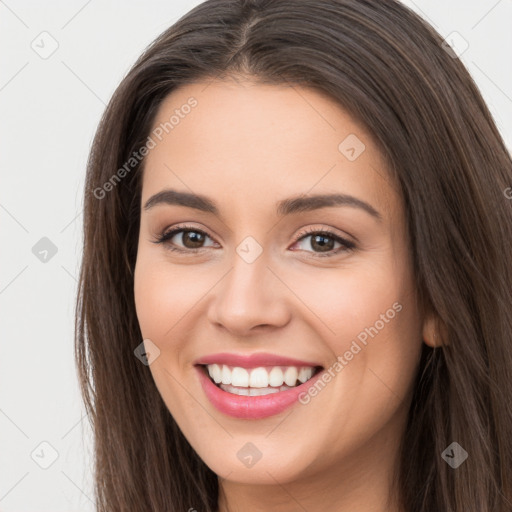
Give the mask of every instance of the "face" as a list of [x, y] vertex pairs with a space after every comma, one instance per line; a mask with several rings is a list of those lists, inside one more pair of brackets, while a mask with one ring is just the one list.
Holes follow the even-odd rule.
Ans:
[[[309, 88], [262, 85], [251, 82], [218, 81], [184, 86], [170, 94], [161, 106], [153, 127], [154, 146], [146, 158], [142, 187], [141, 218], [134, 291], [139, 324], [148, 350], [158, 354], [149, 367], [160, 395], [193, 448], [214, 472], [232, 482], [280, 484], [335, 474], [370, 463], [376, 469], [381, 455], [390, 458], [401, 433], [420, 352], [424, 326], [416, 303], [410, 251], [401, 199], [386, 169], [384, 159], [367, 132], [338, 105], [329, 98]], [[247, 388], [254, 367], [262, 367], [275, 392], [280, 369], [291, 385], [300, 383], [300, 396], [292, 389], [261, 396], [238, 396], [213, 384], [197, 361], [221, 363], [214, 378], [232, 378], [236, 389]], [[301, 367], [322, 366], [312, 379], [301, 385]], [[221, 359], [220, 353], [236, 357], [269, 354], [275, 359]], [[334, 195], [342, 197], [307, 202], [303, 199]], [[296, 375], [286, 358], [299, 361]], [[260, 371], [253, 383], [266, 382]]]

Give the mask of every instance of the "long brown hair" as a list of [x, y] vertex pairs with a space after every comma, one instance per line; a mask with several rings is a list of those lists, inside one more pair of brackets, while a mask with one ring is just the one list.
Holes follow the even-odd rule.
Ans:
[[[85, 186], [83, 255], [76, 312], [76, 357], [81, 389], [94, 433], [95, 489], [98, 512], [217, 510], [218, 478], [192, 449], [163, 403], [147, 366], [134, 357], [134, 350], [142, 341], [134, 303], [134, 270], [137, 254], [143, 160], [129, 160], [146, 142], [162, 99], [179, 86], [201, 80], [241, 75], [262, 83], [303, 85], [328, 94], [369, 130], [387, 160], [404, 199], [417, 286], [425, 308], [443, 327], [443, 346], [433, 349], [424, 344], [396, 477], [396, 489], [406, 512], [503, 512], [512, 510], [512, 219], [512, 160], [480, 93], [461, 61], [444, 48], [442, 38], [416, 14], [396, 0], [208, 0], [190, 11], [149, 45], [117, 88], [103, 116], [90, 152]], [[453, 470], [440, 455], [454, 441], [468, 453], [468, 460]]]

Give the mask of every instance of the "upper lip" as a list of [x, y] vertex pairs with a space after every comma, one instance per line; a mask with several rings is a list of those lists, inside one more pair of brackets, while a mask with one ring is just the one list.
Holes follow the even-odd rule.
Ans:
[[319, 363], [300, 360], [293, 358], [267, 353], [239, 354], [230, 353], [218, 353], [205, 356], [198, 359], [193, 363], [196, 365], [223, 364], [230, 366], [246, 368], [253, 368], [265, 366], [285, 366], [308, 367], [322, 367]]

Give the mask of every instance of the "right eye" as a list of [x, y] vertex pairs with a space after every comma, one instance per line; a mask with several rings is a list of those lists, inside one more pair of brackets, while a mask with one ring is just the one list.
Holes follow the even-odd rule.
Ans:
[[[201, 244], [204, 244], [206, 238], [210, 238], [208, 234], [201, 230], [191, 226], [180, 226], [169, 231], [165, 231], [157, 237], [157, 240], [153, 243], [160, 243], [164, 245], [166, 249], [183, 252], [197, 251], [206, 248]], [[181, 241], [182, 246], [177, 246], [175, 242], [171, 240], [175, 238]]]

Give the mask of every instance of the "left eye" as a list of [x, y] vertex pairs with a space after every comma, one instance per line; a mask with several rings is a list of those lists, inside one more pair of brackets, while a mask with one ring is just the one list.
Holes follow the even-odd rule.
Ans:
[[[333, 233], [324, 231], [316, 231], [302, 236], [297, 240], [296, 244], [305, 243], [305, 240], [309, 238], [311, 239], [307, 245], [313, 249], [313, 252], [318, 253], [318, 256], [331, 256], [339, 253], [343, 251], [351, 250], [355, 248], [355, 244]], [[336, 243], [340, 246], [337, 250], [333, 250]]]

